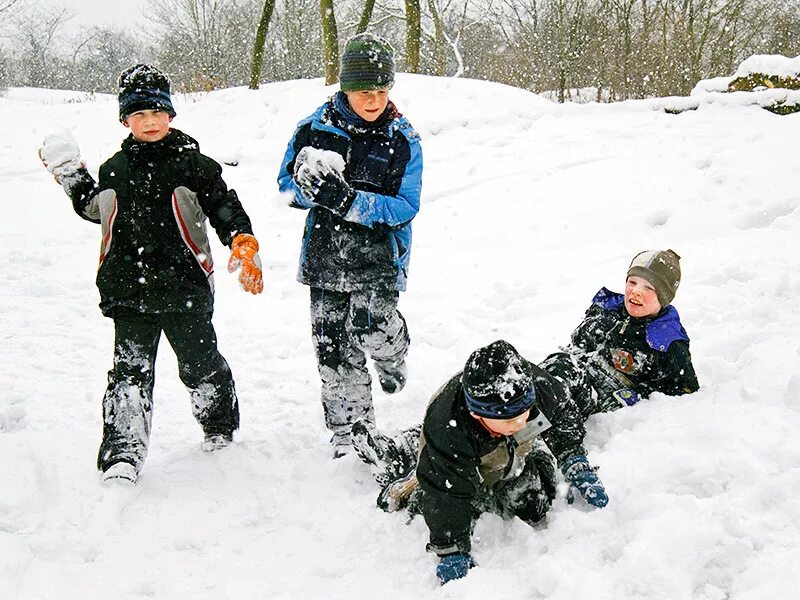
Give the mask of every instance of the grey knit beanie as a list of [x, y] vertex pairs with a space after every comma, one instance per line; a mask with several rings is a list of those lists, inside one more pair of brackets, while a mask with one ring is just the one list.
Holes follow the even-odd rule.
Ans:
[[634, 276], [642, 277], [652, 284], [655, 289], [660, 304], [665, 307], [673, 300], [680, 283], [681, 273], [679, 261], [681, 257], [673, 249], [659, 251], [651, 250], [641, 252], [634, 257], [628, 270], [627, 277]]

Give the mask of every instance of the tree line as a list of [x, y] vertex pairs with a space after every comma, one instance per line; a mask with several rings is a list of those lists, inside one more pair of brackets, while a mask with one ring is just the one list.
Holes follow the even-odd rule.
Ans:
[[562, 102], [587, 89], [600, 101], [687, 94], [699, 79], [732, 74], [742, 59], [754, 54], [800, 55], [800, 3], [795, 0], [149, 0], [147, 27], [92, 27], [69, 32], [70, 10], [31, 0], [0, 0], [0, 85], [56, 88], [115, 93], [118, 72], [138, 61], [152, 62], [170, 74], [177, 90], [189, 92], [300, 78], [323, 77], [330, 83], [337, 81], [339, 49], [348, 36], [367, 30], [385, 36], [396, 49], [399, 71], [490, 80], [553, 95]]

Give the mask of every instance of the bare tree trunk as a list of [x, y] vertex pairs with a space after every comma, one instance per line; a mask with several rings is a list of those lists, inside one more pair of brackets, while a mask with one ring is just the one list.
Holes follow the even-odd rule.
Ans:
[[405, 0], [406, 12], [406, 67], [408, 72], [415, 73], [420, 73], [420, 50], [421, 28], [421, 13], [419, 0]]
[[264, 6], [255, 37], [250, 76], [249, 88], [256, 91], [259, 87], [262, 70], [265, 43], [269, 25], [275, 5], [275, 0], [265, 0]]
[[338, 37], [336, 22], [334, 12], [333, 0], [320, 0], [324, 68], [326, 85], [330, 85], [336, 83], [339, 78]]
[[365, 0], [364, 7], [358, 24], [356, 30], [355, 34], [365, 33], [373, 12], [375, 0]]
[[434, 38], [435, 42], [434, 57], [434, 74], [441, 76], [446, 76], [446, 42], [443, 23], [435, 0], [428, 0], [428, 5], [434, 26]]
[[15, 4], [19, 2], [19, 0], [0, 0], [0, 13], [4, 12], [9, 9]]

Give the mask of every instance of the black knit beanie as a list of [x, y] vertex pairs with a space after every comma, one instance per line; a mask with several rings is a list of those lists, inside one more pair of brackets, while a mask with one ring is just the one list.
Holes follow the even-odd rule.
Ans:
[[672, 249], [660, 251], [649, 250], [641, 252], [634, 257], [628, 270], [627, 277], [636, 276], [646, 279], [655, 289], [660, 304], [664, 307], [671, 303], [680, 284], [681, 273], [679, 261], [680, 257]]
[[153, 66], [145, 64], [138, 64], [123, 71], [118, 78], [119, 96], [119, 118], [122, 122], [132, 113], [143, 110], [161, 110], [174, 117], [176, 113], [171, 102], [170, 89], [170, 82], [166, 75]]
[[386, 39], [367, 33], [362, 33], [348, 39], [345, 45], [341, 59], [340, 80], [340, 89], [345, 92], [350, 91], [371, 90], [389, 87], [394, 83], [394, 50]]
[[511, 344], [503, 340], [498, 340], [473, 352], [467, 360], [462, 376], [462, 382], [466, 403], [470, 411], [485, 418], [502, 419], [511, 419], [523, 413], [532, 407], [536, 396], [532, 378], [525, 366], [525, 361]]

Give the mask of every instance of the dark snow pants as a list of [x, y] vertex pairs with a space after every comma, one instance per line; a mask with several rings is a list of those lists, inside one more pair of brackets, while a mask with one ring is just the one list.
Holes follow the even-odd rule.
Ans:
[[404, 361], [410, 341], [405, 319], [397, 309], [399, 294], [396, 290], [339, 292], [312, 287], [310, 291], [312, 332], [321, 380], [321, 395], [326, 425], [335, 436], [346, 438], [348, 444], [352, 424], [359, 420], [375, 424], [371, 390], [371, 378], [366, 366], [367, 355], [378, 364], [394, 365]]
[[585, 371], [577, 362], [571, 354], [564, 352], [558, 352], [550, 355], [538, 365], [554, 377], [566, 385], [574, 402], [578, 407], [584, 422], [590, 415], [607, 410], [598, 401]]
[[[447, 511], [447, 502], [443, 501], [441, 493], [427, 492], [418, 485], [409, 502], [409, 511], [411, 515], [422, 514], [431, 533], [427, 550], [443, 555], [457, 551], [468, 552], [471, 548], [471, 534], [481, 514], [490, 513], [498, 515], [504, 519], [519, 518], [531, 526], [543, 520], [549, 510], [556, 495], [555, 459], [540, 439], [533, 451], [526, 457], [523, 469], [518, 476], [502, 480], [491, 486], [482, 485], [473, 499], [470, 508], [471, 515], [470, 530], [459, 533], [443, 531], [439, 519], [443, 510]], [[442, 531], [443, 535], [433, 534], [437, 531]], [[445, 514], [443, 518], [449, 521], [449, 517]]]
[[555, 459], [543, 443], [539, 439], [535, 448], [526, 458], [525, 465], [519, 476], [509, 479], [505, 479], [490, 487], [482, 488], [478, 496], [473, 502], [474, 518], [485, 512], [496, 514], [506, 519], [517, 517], [530, 524], [534, 524], [544, 518], [556, 495]]
[[190, 392], [193, 414], [206, 434], [222, 433], [229, 434], [239, 427], [239, 408], [230, 367], [217, 349], [217, 341], [210, 314], [198, 313], [177, 313], [149, 314], [122, 307], [114, 309], [115, 343], [113, 368], [108, 374], [109, 383], [103, 400], [103, 438], [98, 455], [98, 468], [104, 470], [116, 462], [130, 462], [139, 472], [147, 454], [153, 407], [154, 365], [161, 332], [165, 334], [178, 360], [180, 378]]

